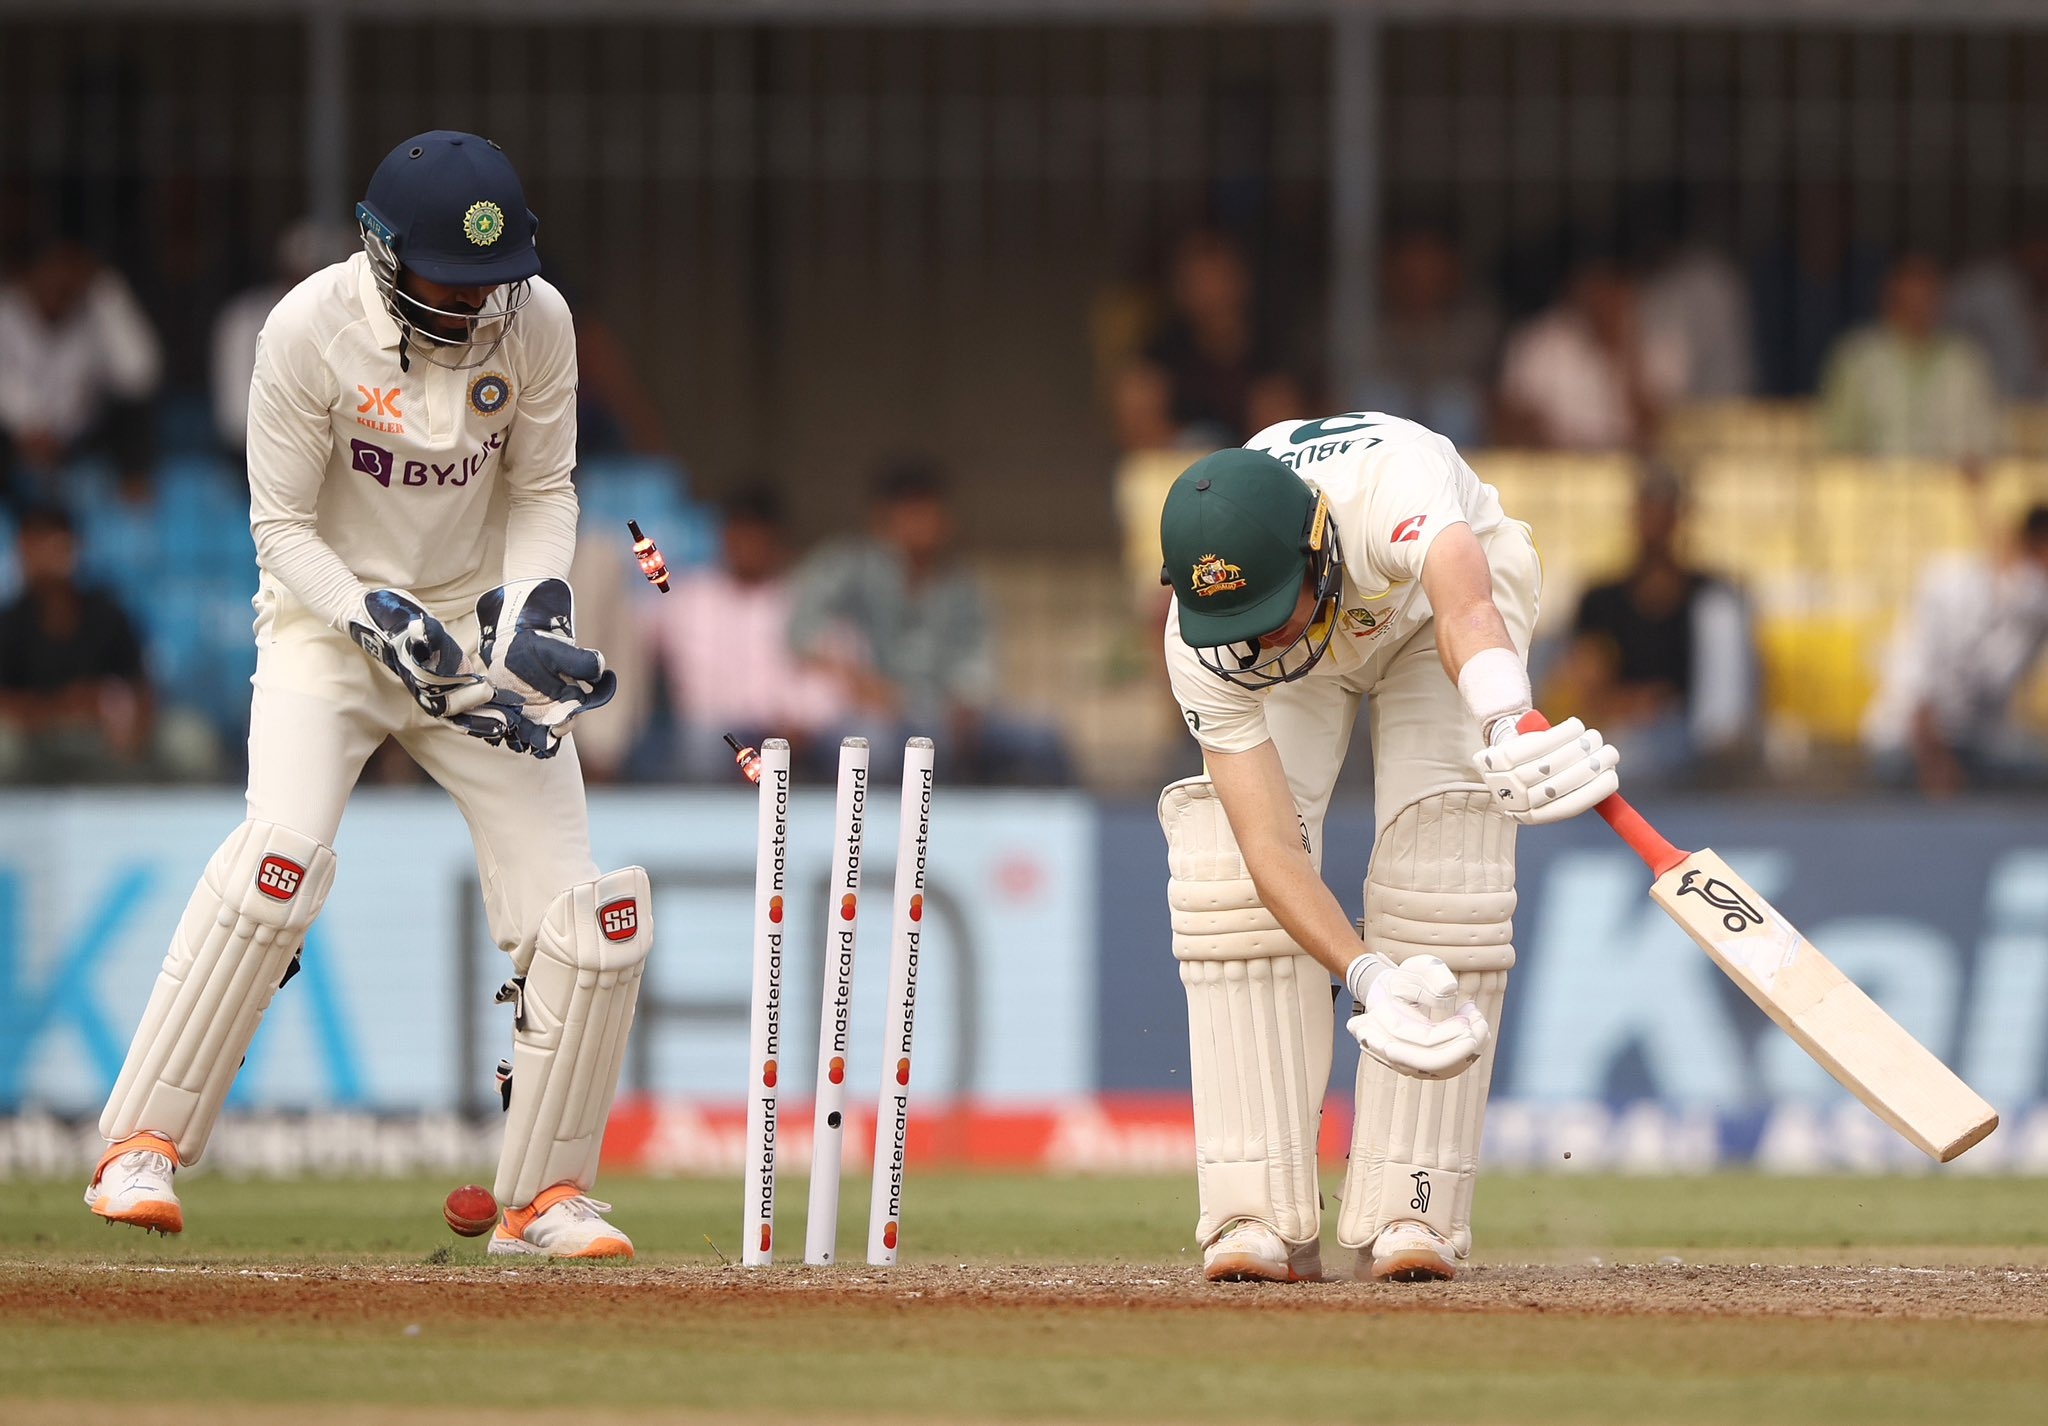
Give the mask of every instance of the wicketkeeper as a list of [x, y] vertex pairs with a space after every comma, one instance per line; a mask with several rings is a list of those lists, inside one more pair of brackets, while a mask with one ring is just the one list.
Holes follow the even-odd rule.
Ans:
[[636, 866], [601, 875], [590, 856], [584, 789], [569, 723], [612, 697], [616, 681], [597, 652], [576, 645], [568, 573], [575, 540], [576, 364], [571, 314], [558, 291], [539, 277], [536, 224], [512, 164], [492, 141], [442, 130], [402, 142], [378, 167], [357, 210], [364, 251], [307, 279], [281, 301], [264, 326], [251, 387], [248, 441], [251, 517], [260, 568], [246, 819], [213, 855], [190, 899], [99, 1127], [110, 1143], [85, 1194], [92, 1211], [111, 1221], [176, 1233], [184, 1224], [171, 1176], [199, 1159], [262, 1014], [296, 960], [337, 871], [331, 844], [352, 786], [376, 747], [392, 737], [457, 800], [472, 833], [490, 925], [517, 976], [512, 1086], [495, 1192], [505, 1211], [489, 1252], [626, 1258], [633, 1247], [589, 1195], [652, 932], [648, 877]]
[[[1617, 789], [1618, 752], [1575, 719], [1541, 734], [1515, 731], [1532, 702], [1526, 663], [1541, 574], [1527, 526], [1510, 519], [1448, 440], [1412, 422], [1368, 412], [1270, 426], [1247, 445], [1200, 459], [1173, 484], [1161, 518], [1165, 576], [1175, 593], [1164, 631], [1167, 663], [1184, 719], [1205, 753], [1206, 775], [1167, 786], [1159, 804], [1169, 849], [1173, 942], [1188, 1000], [1202, 1241], [1208, 1278], [1288, 1281], [1321, 1276], [1316, 1142], [1331, 1061], [1333, 974], [1349, 989], [1360, 1054], [1353, 1135], [1337, 1230], [1363, 1278], [1411, 1280], [1452, 1277], [1469, 1256], [1472, 1197], [1497, 1024], [1512, 963], [1516, 825], [1574, 817]], [[1377, 830], [1364, 897], [1363, 939], [1320, 876], [1325, 811], [1362, 701], [1369, 697]]]

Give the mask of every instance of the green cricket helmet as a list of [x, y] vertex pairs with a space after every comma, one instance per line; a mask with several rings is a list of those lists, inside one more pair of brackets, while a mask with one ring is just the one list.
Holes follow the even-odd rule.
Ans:
[[[1313, 668], [1328, 648], [1335, 626], [1343, 563], [1334, 523], [1322, 495], [1277, 458], [1256, 450], [1236, 448], [1214, 452], [1191, 465], [1171, 486], [1161, 516], [1162, 582], [1174, 588], [1181, 636], [1205, 666], [1227, 681], [1254, 690], [1297, 679]], [[1290, 623], [1304, 586], [1314, 591], [1316, 610], [1301, 634], [1280, 649], [1263, 649], [1258, 641]]]

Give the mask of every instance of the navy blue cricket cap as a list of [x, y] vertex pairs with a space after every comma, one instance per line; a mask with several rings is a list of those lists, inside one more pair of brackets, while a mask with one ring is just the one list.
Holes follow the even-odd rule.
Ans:
[[510, 160], [496, 143], [467, 132], [439, 130], [414, 136], [395, 146], [374, 171], [357, 214], [366, 229], [389, 244], [400, 265], [428, 281], [456, 286], [507, 284], [537, 276], [541, 266], [535, 242], [537, 219], [527, 206], [522, 184]]

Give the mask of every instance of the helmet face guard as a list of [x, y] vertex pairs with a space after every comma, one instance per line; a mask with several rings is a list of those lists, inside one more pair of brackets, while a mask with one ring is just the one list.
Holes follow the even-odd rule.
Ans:
[[1335, 524], [1330, 520], [1326, 500], [1318, 493], [1310, 511], [1308, 527], [1303, 531], [1303, 545], [1310, 557], [1306, 585], [1314, 591], [1315, 605], [1310, 620], [1299, 635], [1282, 648], [1266, 650], [1256, 639], [1227, 645], [1194, 648], [1199, 663], [1225, 681], [1256, 692], [1298, 679], [1312, 670], [1325, 654], [1334, 635], [1342, 586], [1343, 558]]
[[[454, 369], [468, 369], [486, 364], [498, 351], [531, 293], [530, 282], [524, 279], [495, 286], [480, 311], [473, 313], [434, 307], [401, 290], [402, 263], [391, 228], [366, 203], [358, 203], [356, 211], [365, 253], [388, 316], [401, 328], [401, 354], [415, 338], [425, 341], [425, 354], [439, 365]], [[443, 328], [460, 331], [460, 336], [448, 336]]]

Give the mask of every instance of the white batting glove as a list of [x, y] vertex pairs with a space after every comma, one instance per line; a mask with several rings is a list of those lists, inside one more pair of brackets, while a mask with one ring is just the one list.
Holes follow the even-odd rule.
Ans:
[[1490, 1037], [1491, 1029], [1473, 1001], [1457, 1004], [1457, 977], [1441, 959], [1417, 954], [1397, 964], [1381, 953], [1366, 953], [1352, 962], [1345, 980], [1361, 1010], [1347, 1021], [1347, 1028], [1367, 1054], [1397, 1072], [1420, 1079], [1445, 1079], [1459, 1075], [1479, 1058]]
[[1474, 762], [1493, 797], [1494, 808], [1525, 825], [1552, 823], [1575, 817], [1618, 791], [1619, 750], [1606, 742], [1598, 731], [1589, 729], [1576, 717], [1542, 731], [1517, 734], [1505, 723], [1506, 734], [1474, 755]]

